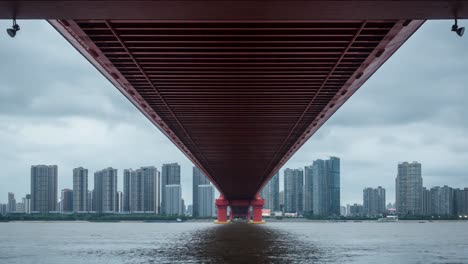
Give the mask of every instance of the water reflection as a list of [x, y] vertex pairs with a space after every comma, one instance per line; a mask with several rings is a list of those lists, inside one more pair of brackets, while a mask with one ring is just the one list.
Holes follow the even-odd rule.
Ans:
[[168, 252], [174, 252], [168, 260], [171, 262], [188, 263], [186, 262], [203, 263], [305, 263], [303, 262], [311, 263], [320, 257], [320, 250], [313, 246], [304, 243], [304, 241], [298, 241], [289, 233], [269, 228], [267, 225], [252, 225], [244, 223], [235, 223], [227, 225], [213, 226], [180, 236], [180, 242], [176, 244], [174, 248], [168, 248]]
[[110, 263], [114, 264], [171, 263], [335, 263], [353, 263], [366, 264], [383, 263], [387, 264], [398, 263], [467, 263], [468, 255], [468, 222], [439, 222], [420, 224], [413, 221], [396, 223], [380, 223], [364, 222], [360, 223], [292, 222], [271, 222], [261, 226], [238, 224], [219, 226], [206, 222], [164, 223], [87, 223], [80, 222], [28, 223], [17, 222], [0, 224], [0, 263], [17, 264], [29, 263], [48, 264], [56, 263], [79, 264], [95, 264]]

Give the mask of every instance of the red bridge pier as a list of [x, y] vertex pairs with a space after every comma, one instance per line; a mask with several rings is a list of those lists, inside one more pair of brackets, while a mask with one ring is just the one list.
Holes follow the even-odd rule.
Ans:
[[[219, 198], [216, 200], [215, 204], [218, 210], [218, 217], [215, 223], [218, 224], [225, 224], [229, 223], [236, 217], [246, 218], [249, 223], [254, 224], [262, 224], [266, 222], [262, 220], [262, 209], [264, 204], [264, 200], [257, 194], [255, 198], [251, 200], [228, 200], [221, 194]], [[229, 221], [227, 219], [227, 209], [229, 205], [230, 210]], [[253, 220], [251, 217], [250, 208], [252, 208]]]

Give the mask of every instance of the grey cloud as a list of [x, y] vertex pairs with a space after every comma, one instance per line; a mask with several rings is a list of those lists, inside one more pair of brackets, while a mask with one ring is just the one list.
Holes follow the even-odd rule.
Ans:
[[127, 100], [95, 69], [59, 34], [45, 21], [20, 21], [22, 28], [17, 38], [0, 42], [0, 57], [2, 61], [0, 65], [0, 96], [2, 100], [0, 111], [1, 115], [16, 115], [29, 118], [36, 117], [41, 119], [71, 116], [86, 116], [116, 122], [126, 121], [130, 122], [139, 113], [131, 103]]
[[[425, 25], [396, 52], [378, 71], [348, 102], [331, 120], [332, 124], [349, 126], [366, 125], [373, 125], [404, 124], [419, 122], [431, 122], [435, 125], [448, 125], [468, 127], [467, 118], [461, 118], [468, 114], [468, 110], [465, 105], [468, 92], [466, 88], [468, 81], [468, 58], [468, 51], [466, 47], [468, 43], [466, 39], [460, 39], [448, 30], [451, 22], [447, 21], [430, 21]], [[451, 109], [452, 115], [444, 115], [447, 109]]]

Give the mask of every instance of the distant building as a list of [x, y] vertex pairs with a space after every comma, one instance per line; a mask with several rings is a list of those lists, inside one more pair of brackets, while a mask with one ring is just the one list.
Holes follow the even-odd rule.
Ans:
[[182, 197], [181, 202], [181, 215], [185, 215], [186, 210], [185, 201]]
[[436, 216], [440, 215], [439, 210], [440, 212], [439, 206], [440, 208], [440, 194], [439, 196], [440, 191], [440, 187], [436, 186], [437, 187], [432, 187], [429, 192], [430, 192], [430, 200], [431, 204], [430, 206], [431, 208], [430, 215]]
[[432, 204], [431, 191], [424, 187], [423, 186], [422, 197], [422, 215], [431, 215], [432, 213]]
[[57, 198], [58, 188], [57, 181], [58, 167], [55, 165], [48, 166], [46, 165], [37, 165], [35, 166], [31, 166], [31, 211], [45, 213], [52, 211], [57, 211]]
[[31, 213], [31, 196], [32, 195], [28, 194], [23, 198], [22, 199], [24, 207], [24, 213], [29, 214]]
[[193, 178], [192, 191], [193, 211], [192, 215], [195, 217], [203, 215], [199, 215], [199, 209], [200, 207], [199, 202], [200, 198], [199, 193], [199, 186], [202, 185], [207, 185], [211, 184], [207, 177], [203, 174], [201, 170], [194, 166], [193, 169]]
[[453, 190], [451, 187], [445, 185], [445, 186], [441, 187], [439, 191], [439, 215], [443, 215], [448, 216], [454, 215], [455, 211]]
[[146, 167], [142, 167], [136, 171], [137, 179], [138, 184], [142, 180], [144, 181], [142, 185], [142, 189], [140, 189], [144, 192], [140, 195], [143, 197], [143, 204], [137, 206], [144, 211], [155, 212], [153, 213], [158, 214], [160, 210], [160, 173], [156, 167], [152, 166], [148, 166]]
[[193, 214], [193, 205], [188, 205], [187, 208], [186, 215], [188, 215], [192, 216]]
[[[181, 183], [180, 178], [181, 172], [180, 174], [181, 169], [180, 165], [177, 163], [173, 163], [169, 164], [163, 164], [162, 169], [161, 178], [162, 176], [161, 183], [161, 191], [162, 189], [161, 198], [161, 212], [164, 214], [169, 214], [174, 211], [168, 209], [168, 210], [165, 209], [165, 205], [174, 203], [171, 201], [165, 201], [166, 196], [167, 197], [171, 197], [172, 196], [167, 196], [165, 193], [168, 188], [164, 188], [168, 185], [179, 185], [179, 187]], [[179, 211], [180, 213], [180, 208]]]
[[130, 212], [130, 206], [131, 194], [130, 196], [131, 190], [131, 179], [135, 172], [131, 169], [124, 169], [123, 174], [123, 203], [122, 208], [124, 212]]
[[90, 207], [88, 210], [88, 170], [81, 167], [73, 169], [73, 212], [82, 212], [90, 210]]
[[15, 194], [10, 192], [8, 194], [8, 204], [7, 211], [10, 213], [15, 213], [16, 211], [16, 203]]
[[338, 216], [340, 213], [340, 159], [336, 157], [330, 157], [330, 160], [321, 160], [319, 159], [314, 161], [312, 166], [313, 190], [312, 198], [313, 210], [313, 215], [332, 216], [330, 215]]
[[208, 184], [204, 185], [198, 185], [198, 199], [197, 203], [198, 207], [198, 216], [203, 217], [210, 217], [214, 216], [215, 198], [214, 188], [211, 184]]
[[314, 167], [315, 166], [311, 165], [309, 166], [305, 166], [304, 171], [304, 212], [311, 214], [313, 213], [313, 171]]
[[88, 191], [87, 200], [87, 210], [90, 211], [95, 211], [94, 196], [94, 190], [90, 190], [92, 191]]
[[386, 199], [385, 189], [380, 186], [377, 187], [379, 188], [365, 188], [363, 191], [363, 204], [364, 214], [369, 217], [373, 217], [383, 215], [386, 211], [385, 205], [386, 201], [385, 199]]
[[61, 192], [61, 211], [64, 212], [72, 212], [73, 210], [73, 190], [67, 189], [63, 189]]
[[25, 213], [24, 203], [16, 203], [16, 209], [15, 213]]
[[181, 185], [177, 184], [169, 184], [164, 186], [165, 191], [164, 192], [165, 196], [164, 198], [164, 202], [165, 214], [168, 215], [182, 215], [182, 204], [181, 189]]
[[349, 216], [354, 217], [363, 217], [365, 215], [364, 210], [364, 209], [363, 205], [358, 204], [354, 204], [350, 206]]
[[455, 207], [455, 214], [459, 216], [468, 217], [468, 188], [463, 188], [465, 189], [457, 189], [454, 191]]
[[343, 216], [347, 216], [347, 207], [345, 206], [341, 206], [340, 209], [340, 215]]
[[326, 161], [328, 173], [328, 187], [330, 199], [329, 215], [339, 215], [340, 211], [340, 159], [336, 157], [330, 157], [330, 159]]
[[303, 169], [290, 169], [288, 168], [284, 170], [284, 211], [287, 213], [302, 213], [303, 211]]
[[148, 166], [135, 170], [124, 170], [124, 182], [123, 205], [123, 209], [132, 212], [148, 212], [159, 213], [160, 201], [160, 173], [155, 166]]
[[454, 193], [452, 188], [447, 186], [441, 187], [434, 187], [430, 189], [431, 203], [431, 211], [432, 211], [431, 215], [436, 216], [451, 216], [455, 214], [455, 204]]
[[396, 179], [396, 207], [398, 215], [422, 215], [423, 193], [423, 182], [421, 168], [421, 164], [417, 162], [410, 163], [406, 162], [398, 164], [398, 173]]
[[93, 190], [94, 197], [95, 211], [101, 213], [114, 213], [118, 211], [117, 204], [117, 170], [110, 167], [94, 173], [94, 192]]
[[280, 191], [279, 193], [279, 197], [280, 209], [279, 211], [284, 212], [284, 199], [285, 201], [284, 195], [284, 191]]
[[118, 205], [118, 211], [119, 213], [123, 212], [123, 193], [122, 191], [118, 191], [117, 198], [118, 196], [118, 202], [117, 207]]
[[264, 204], [263, 208], [265, 209], [269, 209], [272, 211], [279, 211], [280, 209], [279, 196], [279, 172], [277, 172], [262, 189], [260, 193], [260, 195], [264, 200]]
[[348, 204], [346, 206], [346, 215], [344, 216], [350, 216], [350, 212], [351, 206], [352, 205]]
[[468, 188], [462, 189], [455, 189], [448, 186], [439, 187], [438, 186], [428, 189], [423, 187], [422, 215], [441, 217], [459, 216], [463, 217], [468, 216]]
[[0, 215], [6, 215], [7, 213], [7, 204], [4, 204], [0, 203]]

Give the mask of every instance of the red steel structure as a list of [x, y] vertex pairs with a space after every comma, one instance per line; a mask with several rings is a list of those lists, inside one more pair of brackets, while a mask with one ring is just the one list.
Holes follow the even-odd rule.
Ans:
[[468, 1], [350, 1], [280, 1], [196, 1], [4, 1], [0, 0], [0, 18], [45, 18], [106, 77], [197, 166], [210, 178], [222, 194], [216, 202], [219, 214], [218, 222], [227, 222], [227, 206], [231, 208], [231, 216], [250, 216], [249, 207], [253, 207], [253, 222], [261, 222], [263, 201], [258, 195], [259, 190], [280, 168], [326, 121], [423, 23], [424, 19], [439, 18], [468, 17]]

